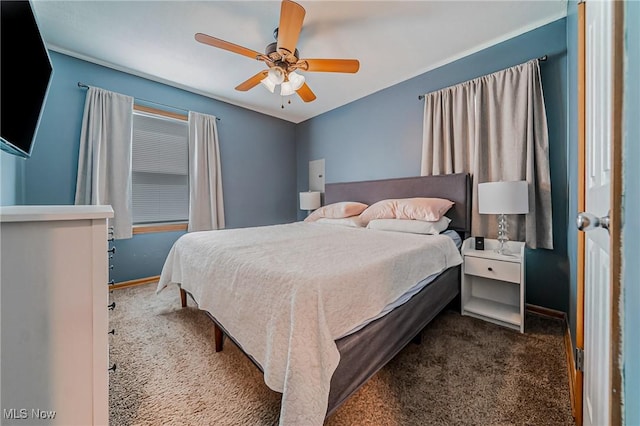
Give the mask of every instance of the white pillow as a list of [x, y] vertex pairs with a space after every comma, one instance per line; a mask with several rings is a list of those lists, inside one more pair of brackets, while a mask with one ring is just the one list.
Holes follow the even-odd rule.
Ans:
[[315, 223], [324, 224], [336, 225], [352, 227], [364, 227], [358, 216], [352, 216], [354, 217], [340, 218], [320, 218], [315, 221]]
[[444, 216], [437, 221], [426, 221], [403, 219], [375, 219], [370, 221], [367, 226], [368, 229], [413, 233], [422, 234], [439, 234], [447, 229], [451, 220], [448, 217]]

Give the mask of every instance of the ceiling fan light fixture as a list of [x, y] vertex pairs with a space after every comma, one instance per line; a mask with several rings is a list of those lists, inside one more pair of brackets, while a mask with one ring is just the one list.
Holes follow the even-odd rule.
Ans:
[[272, 93], [274, 93], [276, 84], [275, 84], [268, 76], [261, 80], [261, 83]]
[[288, 74], [288, 79], [294, 91], [296, 91], [302, 87], [305, 82], [305, 78], [304, 76], [299, 74], [294, 71], [293, 71]]
[[295, 90], [292, 83], [290, 81], [286, 81], [281, 84], [281, 93], [280, 91], [281, 96], [289, 96], [294, 94]]
[[285, 74], [284, 70], [280, 67], [275, 66], [269, 69], [267, 77], [274, 85], [281, 84], [285, 79]]
[[316, 96], [306, 82], [305, 77], [294, 72], [294, 70], [316, 72], [354, 73], [358, 72], [360, 65], [358, 59], [302, 59], [296, 46], [301, 32], [305, 15], [305, 9], [293, 0], [281, 0], [281, 6], [279, 24], [274, 33], [275, 42], [268, 44], [265, 49], [264, 54], [224, 40], [201, 33], [194, 34], [196, 41], [259, 61], [265, 64], [269, 68], [259, 72], [237, 86], [236, 90], [245, 92], [262, 83], [271, 93], [275, 93], [276, 86], [286, 83], [280, 89], [281, 95], [286, 96], [296, 93], [305, 102], [311, 102], [315, 100]]

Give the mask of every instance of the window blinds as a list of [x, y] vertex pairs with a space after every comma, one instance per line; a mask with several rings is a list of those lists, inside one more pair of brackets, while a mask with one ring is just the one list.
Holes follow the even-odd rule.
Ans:
[[188, 221], [188, 123], [185, 121], [138, 113], [134, 113], [133, 122], [132, 171], [132, 192], [133, 224], [183, 221]]

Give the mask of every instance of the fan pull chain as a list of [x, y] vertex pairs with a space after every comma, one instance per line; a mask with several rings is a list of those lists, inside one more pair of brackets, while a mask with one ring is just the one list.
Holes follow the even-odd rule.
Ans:
[[[283, 101], [284, 97], [282, 95], [281, 98], [281, 107], [282, 109], [286, 108], [284, 107], [284, 103]], [[291, 103], [291, 99], [289, 98], [287, 103], [290, 105]]]

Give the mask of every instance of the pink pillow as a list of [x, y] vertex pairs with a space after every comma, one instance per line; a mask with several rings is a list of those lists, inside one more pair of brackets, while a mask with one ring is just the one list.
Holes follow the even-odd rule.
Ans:
[[383, 200], [378, 202], [377, 202], [370, 206], [359, 215], [364, 227], [372, 220], [379, 219], [395, 219], [395, 200]]
[[321, 207], [310, 214], [305, 220], [305, 222], [312, 222], [322, 218], [343, 218], [360, 215], [369, 205], [357, 202], [338, 202]]
[[360, 218], [364, 226], [374, 219], [410, 219], [434, 222], [439, 220], [455, 203], [447, 199], [435, 198], [406, 198], [404, 199], [394, 199], [382, 200], [370, 206], [360, 214]]

